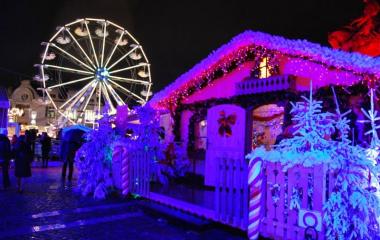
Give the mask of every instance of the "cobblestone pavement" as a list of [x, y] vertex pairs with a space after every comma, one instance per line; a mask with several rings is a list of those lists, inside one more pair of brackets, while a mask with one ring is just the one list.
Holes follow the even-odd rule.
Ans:
[[158, 239], [162, 240], [181, 239], [245, 239], [241, 234], [225, 230], [221, 227], [209, 227], [201, 231], [187, 225], [174, 224], [163, 217], [150, 214], [141, 207], [138, 200], [128, 200], [116, 197], [105, 200], [95, 200], [90, 197], [84, 197], [75, 191], [75, 179], [71, 185], [60, 182], [60, 167], [51, 167], [47, 169], [37, 168], [32, 169], [33, 176], [26, 181], [24, 192], [20, 194], [16, 190], [12, 168], [10, 174], [12, 178], [12, 188], [6, 191], [0, 190], [0, 239], [97, 239], [147, 239], [151, 240]]

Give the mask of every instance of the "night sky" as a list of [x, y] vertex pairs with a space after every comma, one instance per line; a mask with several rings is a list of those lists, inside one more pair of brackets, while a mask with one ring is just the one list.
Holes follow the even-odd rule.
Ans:
[[255, 0], [241, 1], [237, 0], [221, 1], [211, 0], [195, 1], [169, 0], [165, 1], [143, 0], [52, 0], [48, 1], [36, 0], [0, 0], [0, 77], [1, 85], [12, 86], [17, 86], [20, 79], [31, 79], [37, 72], [33, 65], [40, 62], [39, 55], [42, 50], [41, 41], [47, 41], [55, 31], [56, 27], [70, 22], [78, 18], [90, 17], [107, 19], [124, 27], [135, 36], [142, 45], [152, 65], [152, 78], [155, 92], [161, 89], [208, 55], [211, 51], [216, 49], [236, 35], [246, 30], [253, 30], [262, 31], [291, 38], [300, 38], [327, 45], [327, 34], [335, 29], [344, 25], [360, 15], [364, 6], [361, 0]]

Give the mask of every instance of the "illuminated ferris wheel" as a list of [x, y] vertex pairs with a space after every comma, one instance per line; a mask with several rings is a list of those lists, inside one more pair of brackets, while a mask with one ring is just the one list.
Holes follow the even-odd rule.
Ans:
[[54, 107], [61, 117], [73, 124], [78, 123], [92, 123], [101, 118], [106, 105], [109, 114], [115, 114], [117, 106], [125, 105], [132, 106], [145, 104], [151, 95], [151, 79], [149, 62], [139, 42], [124, 28], [110, 21], [103, 19], [83, 18], [57, 28], [56, 32], [48, 42], [43, 42], [44, 50], [41, 56], [41, 63], [35, 65], [40, 70], [35, 80], [42, 82], [44, 95]]

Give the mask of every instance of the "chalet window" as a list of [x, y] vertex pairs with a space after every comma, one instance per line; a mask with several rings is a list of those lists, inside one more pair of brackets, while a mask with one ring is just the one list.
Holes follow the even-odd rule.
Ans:
[[262, 78], [267, 78], [271, 76], [271, 66], [269, 64], [269, 59], [268, 57], [264, 57], [261, 61], [259, 65], [259, 76], [260, 80]]
[[52, 107], [47, 107], [46, 113], [46, 117], [47, 117], [51, 119], [51, 118], [55, 118], [55, 109]]
[[206, 150], [207, 138], [207, 122], [206, 120], [202, 120], [198, 122], [196, 122], [194, 132], [195, 138], [195, 142], [194, 146], [195, 150]]
[[255, 66], [252, 70], [251, 77], [261, 79], [271, 77], [271, 76], [279, 74], [279, 68], [278, 64], [277, 59], [272, 56], [267, 56], [262, 58], [261, 57], [260, 61], [256, 62]]
[[280, 136], [279, 135], [283, 133], [282, 128], [283, 123], [284, 119], [284, 107], [278, 106], [275, 104], [266, 104], [268, 105], [263, 105], [253, 110], [252, 115], [252, 149], [262, 146], [265, 146], [268, 150], [274, 145]]

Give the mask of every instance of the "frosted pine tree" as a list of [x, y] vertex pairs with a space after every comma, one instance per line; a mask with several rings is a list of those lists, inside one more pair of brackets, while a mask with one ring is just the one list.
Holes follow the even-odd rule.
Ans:
[[[350, 112], [341, 113], [335, 93], [336, 113], [322, 113], [321, 101], [313, 101], [311, 87], [309, 98], [302, 97], [304, 101], [292, 104], [293, 123], [296, 130], [293, 138], [283, 140], [270, 151], [259, 147], [246, 157], [252, 159], [259, 157], [267, 161], [280, 162], [285, 170], [299, 164], [305, 167], [311, 167], [322, 164], [328, 166], [330, 171], [335, 172], [337, 176], [334, 189], [325, 205], [323, 213], [327, 239], [371, 239], [375, 236], [379, 236], [379, 229], [378, 220], [380, 204], [378, 194], [379, 188], [374, 187], [370, 178], [375, 179], [379, 174], [378, 168], [367, 155], [366, 149], [359, 146], [353, 146], [348, 138], [349, 128], [349, 121], [346, 116]], [[368, 116], [374, 120], [376, 115], [372, 107]], [[338, 135], [337, 139], [331, 139], [331, 135], [337, 131]], [[372, 128], [376, 129], [376, 125], [371, 124]]]
[[322, 110], [321, 101], [317, 101], [313, 99], [312, 86], [311, 84], [309, 97], [302, 96], [303, 102], [291, 103], [292, 107], [291, 114], [293, 115], [292, 122], [295, 130], [293, 138], [282, 140], [278, 145], [274, 146], [274, 150], [268, 152], [263, 148], [259, 148], [251, 153], [248, 158], [260, 157], [269, 161], [280, 162], [284, 165], [284, 170], [298, 164], [307, 167], [309, 167], [331, 161], [331, 135], [335, 132], [334, 122], [334, 114], [330, 113], [323, 113]]
[[[335, 151], [333, 153], [333, 161], [329, 163], [330, 170], [335, 171], [337, 175], [334, 189], [330, 197], [324, 206], [324, 220], [326, 227], [326, 238], [331, 240], [340, 239], [372, 239], [376, 236], [379, 236], [379, 227], [377, 218], [379, 211], [379, 199], [376, 192], [380, 189], [373, 186], [374, 181], [371, 181], [371, 176], [376, 178], [379, 174], [378, 169], [372, 160], [368, 156], [365, 149], [359, 146], [352, 146], [348, 138], [349, 122], [345, 116], [348, 112], [344, 114], [340, 114], [339, 106], [334, 91], [334, 96], [337, 107], [336, 113], [337, 117], [336, 126], [340, 137], [336, 143]], [[376, 117], [372, 102], [370, 111], [366, 115], [372, 120]], [[375, 139], [377, 138], [376, 128], [376, 124], [371, 124], [372, 128], [370, 132]], [[373, 101], [372, 95], [370, 100]]]
[[91, 131], [87, 136], [87, 140], [77, 152], [75, 162], [75, 164], [78, 170], [78, 187], [82, 194], [85, 195], [93, 194], [93, 197], [97, 199], [104, 199], [113, 188], [112, 171], [112, 159], [113, 143], [119, 139], [114, 130], [109, 122], [108, 116], [104, 116], [99, 122], [99, 129]]

